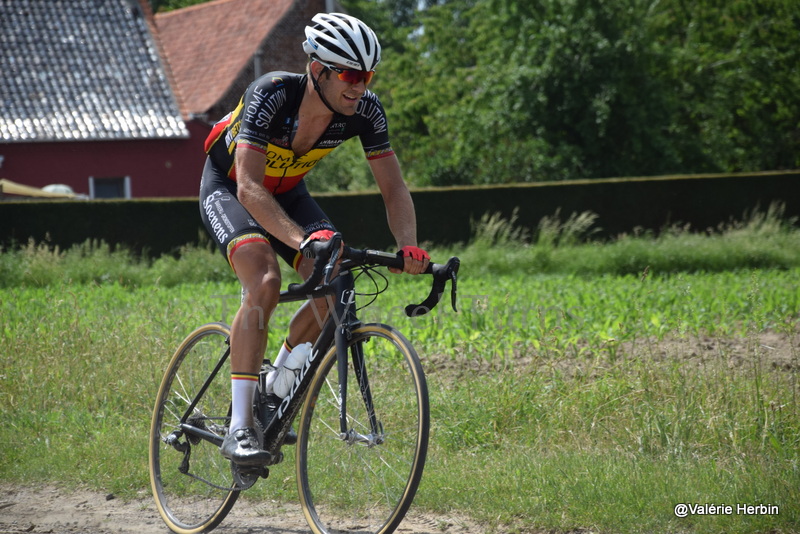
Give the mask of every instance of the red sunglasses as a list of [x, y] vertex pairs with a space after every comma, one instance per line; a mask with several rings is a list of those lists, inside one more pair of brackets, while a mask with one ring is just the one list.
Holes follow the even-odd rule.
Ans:
[[354, 69], [345, 69], [317, 60], [323, 66], [337, 73], [338, 78], [343, 81], [350, 84], [357, 84], [363, 81], [367, 85], [369, 84], [375, 73], [374, 69], [370, 71], [365, 71]]

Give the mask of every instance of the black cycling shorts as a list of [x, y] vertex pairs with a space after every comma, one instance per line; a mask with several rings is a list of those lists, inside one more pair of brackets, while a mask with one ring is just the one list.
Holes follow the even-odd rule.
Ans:
[[[221, 252], [232, 265], [231, 258], [237, 247], [250, 241], [265, 241], [270, 244], [277, 254], [296, 270], [301, 256], [298, 251], [273, 237], [263, 228], [256, 221], [239, 202], [237, 196], [237, 183], [226, 176], [226, 173], [207, 159], [203, 172], [200, 189], [200, 212], [204, 225]], [[317, 203], [309, 193], [303, 180], [297, 186], [285, 193], [274, 196], [278, 203], [293, 220], [307, 233], [325, 229], [335, 231], [334, 227]]]

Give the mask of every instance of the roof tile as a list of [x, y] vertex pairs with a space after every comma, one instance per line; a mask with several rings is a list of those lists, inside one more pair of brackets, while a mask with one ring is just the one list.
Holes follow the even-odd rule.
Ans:
[[6, 142], [173, 138], [187, 138], [188, 134], [141, 6], [137, 0], [14, 0], [0, 2], [0, 113], [0, 139]]
[[[210, 2], [155, 15], [158, 31], [185, 107], [190, 113], [203, 114], [216, 103], [249, 64], [261, 43], [292, 7], [294, 0], [215, 0]], [[299, 49], [302, 33], [294, 43], [287, 43]]]

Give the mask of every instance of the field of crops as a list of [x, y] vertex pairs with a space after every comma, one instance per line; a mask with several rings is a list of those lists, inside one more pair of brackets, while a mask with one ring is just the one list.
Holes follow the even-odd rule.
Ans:
[[[429, 289], [427, 279], [389, 274], [390, 288], [362, 313], [364, 319], [395, 324], [419, 347], [431, 386], [433, 421], [430, 458], [415, 506], [435, 512], [457, 510], [485, 523], [487, 532], [568, 531], [591, 529], [607, 532], [800, 532], [800, 401], [797, 394], [800, 359], [800, 233], [783, 225], [776, 229], [742, 228], [712, 236], [632, 237], [605, 244], [553, 240], [533, 242], [526, 236], [485, 232], [469, 246], [432, 250], [436, 261], [457, 253], [462, 259], [458, 314], [442, 305], [428, 316], [408, 320], [400, 310], [410, 300], [422, 300]], [[179, 256], [144, 262], [94, 243], [71, 251], [56, 253], [38, 245], [2, 255], [0, 304], [0, 480], [28, 484], [52, 481], [126, 495], [147, 488], [147, 433], [154, 394], [171, 351], [191, 329], [205, 322], [232, 319], [239, 291], [223, 260], [205, 249], [187, 249]], [[249, 497], [296, 501], [292, 469], [287, 461]], [[676, 504], [774, 505], [770, 514], [674, 515]], [[291, 311], [276, 313], [269, 351], [275, 351]], [[763, 264], [770, 258], [783, 258], [773, 267]]]

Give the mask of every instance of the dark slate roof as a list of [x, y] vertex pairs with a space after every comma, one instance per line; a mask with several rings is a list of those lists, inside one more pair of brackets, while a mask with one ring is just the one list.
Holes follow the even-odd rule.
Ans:
[[155, 41], [141, 4], [136, 0], [0, 0], [0, 140], [6, 142], [187, 138], [188, 134]]

